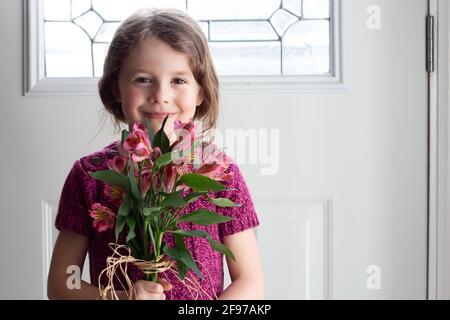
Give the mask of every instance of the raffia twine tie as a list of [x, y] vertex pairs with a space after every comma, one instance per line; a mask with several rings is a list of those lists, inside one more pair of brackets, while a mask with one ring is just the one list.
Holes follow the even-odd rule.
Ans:
[[[98, 278], [99, 291], [99, 295], [98, 299], [107, 300], [119, 300], [118, 296], [113, 283], [114, 277], [118, 280], [125, 292], [128, 300], [133, 300], [136, 296], [134, 284], [128, 275], [128, 264], [130, 263], [136, 266], [146, 275], [168, 271], [175, 275], [178, 280], [187, 288], [194, 300], [196, 300], [202, 292], [209, 300], [217, 299], [217, 296], [211, 297], [201, 286], [195, 279], [191, 279], [187, 277], [182, 281], [175, 266], [177, 262], [170, 260], [164, 255], [160, 255], [155, 261], [147, 261], [134, 258], [131, 254], [131, 249], [126, 245], [121, 245], [114, 243], [109, 243], [109, 246], [113, 252], [107, 259], [107, 266], [101, 272]], [[103, 287], [101, 284], [101, 279], [105, 274], [107, 278], [107, 284]], [[125, 280], [126, 285], [119, 279], [121, 274]], [[119, 253], [120, 250], [125, 250], [126, 254]]]

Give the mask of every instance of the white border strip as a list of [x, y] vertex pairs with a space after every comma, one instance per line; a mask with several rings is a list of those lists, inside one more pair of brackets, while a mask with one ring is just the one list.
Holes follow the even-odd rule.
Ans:
[[428, 299], [450, 299], [450, 198], [449, 194], [450, 168], [449, 162], [450, 158], [450, 68], [450, 3], [446, 0], [429, 0], [430, 14], [435, 16], [436, 25], [435, 36], [437, 40], [435, 58], [437, 62], [436, 71], [430, 78], [430, 147], [429, 164], [430, 168], [429, 185], [429, 245], [428, 278]]
[[50, 264], [53, 245], [52, 232], [51, 228], [53, 224], [53, 213], [52, 206], [49, 202], [43, 201], [41, 202], [42, 222], [42, 249], [43, 255], [42, 259], [43, 267], [43, 286], [42, 284], [43, 292], [43, 299], [46, 300], [48, 299], [47, 294], [47, 281]]

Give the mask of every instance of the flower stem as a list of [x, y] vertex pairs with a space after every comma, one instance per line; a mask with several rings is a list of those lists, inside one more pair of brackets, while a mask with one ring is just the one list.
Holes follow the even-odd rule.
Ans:
[[[156, 263], [161, 253], [161, 247], [163, 235], [165, 233], [161, 232], [156, 235], [156, 237], [155, 241], [156, 241], [155, 245], [155, 249], [154, 262]], [[151, 278], [153, 282], [157, 282], [158, 278], [158, 272], [156, 272], [151, 274]]]

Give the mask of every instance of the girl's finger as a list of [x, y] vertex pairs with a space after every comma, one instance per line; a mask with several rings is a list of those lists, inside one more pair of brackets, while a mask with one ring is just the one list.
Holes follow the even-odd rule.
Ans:
[[136, 299], [139, 300], [165, 300], [165, 295], [164, 293], [158, 294], [150, 293], [144, 292], [146, 293], [141, 293], [137, 295]]
[[164, 291], [168, 291], [172, 289], [172, 285], [165, 279], [163, 278], [159, 278], [158, 281], [163, 287], [164, 289]]

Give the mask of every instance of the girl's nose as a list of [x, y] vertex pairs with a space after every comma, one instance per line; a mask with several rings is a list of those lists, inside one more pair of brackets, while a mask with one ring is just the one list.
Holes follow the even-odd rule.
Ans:
[[170, 96], [170, 88], [162, 84], [155, 83], [152, 87], [150, 91], [150, 94], [148, 98], [151, 103], [167, 104], [169, 100]]

